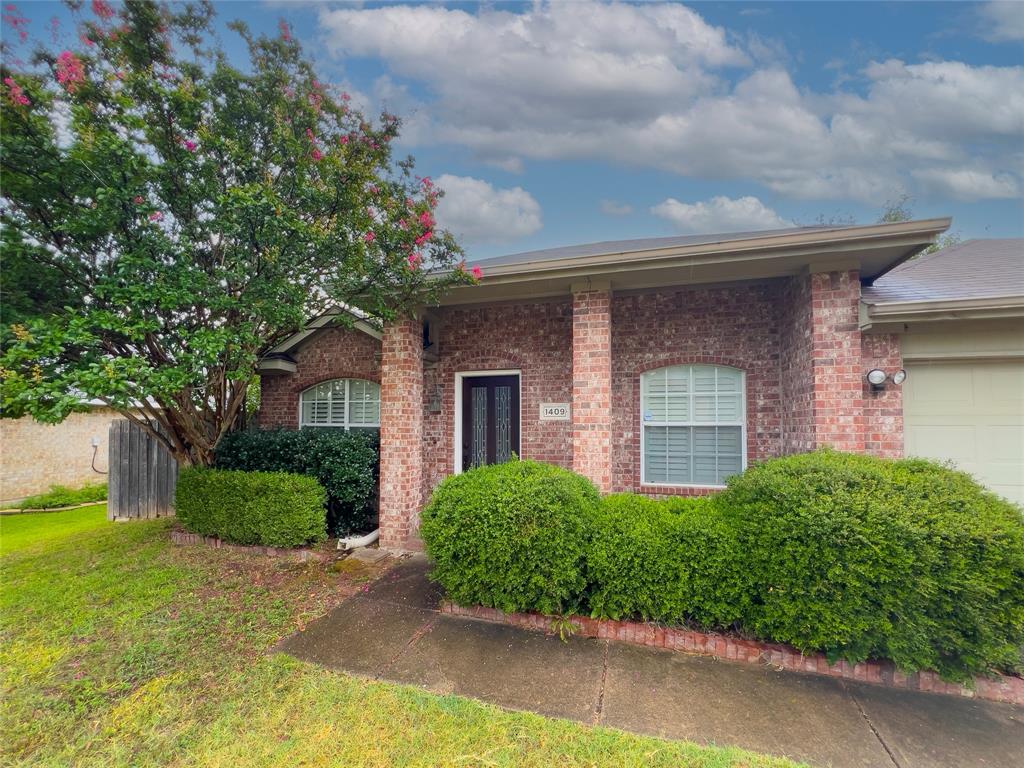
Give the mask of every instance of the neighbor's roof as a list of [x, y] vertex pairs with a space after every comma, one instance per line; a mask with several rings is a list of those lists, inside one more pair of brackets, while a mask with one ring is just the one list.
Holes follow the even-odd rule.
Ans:
[[479, 265], [484, 268], [499, 266], [540, 263], [568, 259], [621, 254], [690, 246], [732, 242], [764, 237], [781, 236], [818, 230], [834, 230], [851, 229], [856, 227], [803, 226], [789, 228], [740, 232], [618, 240], [557, 247], [505, 255], [479, 260]]
[[1009, 239], [979, 239], [969, 240], [904, 263], [875, 280], [873, 284], [863, 290], [863, 301], [871, 305], [904, 304], [910, 302], [925, 302], [986, 299], [1008, 297], [1024, 297], [1024, 238]]

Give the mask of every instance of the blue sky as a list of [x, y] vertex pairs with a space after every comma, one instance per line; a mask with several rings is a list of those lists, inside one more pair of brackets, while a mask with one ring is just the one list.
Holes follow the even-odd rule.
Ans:
[[[953, 230], [965, 237], [1024, 236], [1024, 6], [1010, 3], [768, 3], [610, 4], [580, 1], [556, 3], [425, 4], [380, 3], [217, 2], [221, 25], [240, 16], [255, 29], [276, 34], [279, 19], [286, 18], [327, 80], [345, 84], [370, 112], [385, 106], [407, 118], [400, 151], [415, 154], [419, 173], [433, 176], [448, 191], [438, 218], [461, 237], [473, 257], [594, 240], [777, 227], [835, 217], [873, 222], [885, 202], [907, 194], [916, 217], [953, 215]], [[63, 10], [40, 3], [19, 3], [27, 16], [44, 19]]]

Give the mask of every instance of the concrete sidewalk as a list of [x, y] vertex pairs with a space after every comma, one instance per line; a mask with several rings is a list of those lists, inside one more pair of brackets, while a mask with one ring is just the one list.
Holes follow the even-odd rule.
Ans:
[[438, 613], [441, 590], [427, 580], [427, 561], [419, 555], [397, 566], [364, 594], [348, 599], [334, 611], [283, 642], [280, 649], [301, 659], [364, 676], [421, 686], [437, 693], [465, 695], [506, 707], [670, 738], [736, 746], [804, 761], [816, 766], [904, 768], [1024, 767], [1024, 710], [1009, 705], [870, 686], [821, 677], [756, 668], [668, 651], [600, 640], [571, 638], [568, 643], [536, 632]]

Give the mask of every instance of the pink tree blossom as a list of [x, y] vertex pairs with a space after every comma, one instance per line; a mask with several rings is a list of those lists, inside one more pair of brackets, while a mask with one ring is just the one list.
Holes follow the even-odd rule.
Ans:
[[3, 12], [2, 16], [3, 22], [12, 28], [17, 35], [20, 42], [25, 42], [29, 36], [26, 27], [29, 23], [29, 19], [21, 14], [13, 3], [8, 3], [3, 6]]
[[108, 20], [114, 16], [115, 12], [106, 0], [92, 0], [91, 7], [94, 14], [102, 20]]
[[416, 270], [420, 267], [422, 260], [422, 255], [417, 252], [411, 252], [408, 257], [408, 262], [410, 269]]
[[154, 222], [161, 221], [164, 217], [163, 213], [159, 211], [155, 211], [150, 213], [148, 217], [149, 221]]
[[65, 50], [57, 57], [56, 66], [56, 77], [58, 81], [69, 93], [73, 93], [85, 80], [84, 66], [74, 53]]
[[471, 270], [471, 274], [474, 279], [478, 280], [482, 278], [483, 274], [482, 270], [478, 265], [474, 265]]
[[364, 239], [366, 243], [372, 243], [375, 241], [376, 237], [373, 231], [369, 231], [364, 235]]
[[8, 87], [8, 92], [7, 96], [9, 101], [16, 106], [28, 106], [31, 102], [24, 93], [22, 88], [10, 77], [6, 77], [3, 81]]

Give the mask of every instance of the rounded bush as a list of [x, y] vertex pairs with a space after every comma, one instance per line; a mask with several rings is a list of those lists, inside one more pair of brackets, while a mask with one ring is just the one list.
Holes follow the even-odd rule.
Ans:
[[592, 617], [618, 619], [630, 617], [676, 623], [691, 621], [712, 626], [726, 624], [736, 619], [734, 606], [723, 599], [722, 576], [736, 559], [730, 538], [708, 497], [661, 500], [625, 493], [604, 497], [595, 516], [587, 551], [588, 602]]
[[828, 450], [767, 461], [729, 479], [727, 489], [713, 499], [725, 525], [734, 532], [738, 558], [729, 577], [743, 628], [763, 638], [786, 642], [804, 651], [818, 650], [856, 662], [870, 657], [887, 657], [904, 669], [934, 669], [951, 680], [1018, 665], [1024, 638], [1024, 526], [1020, 509], [980, 487], [970, 476], [924, 460], [889, 460]]
[[598, 492], [588, 480], [558, 467], [531, 461], [513, 460], [506, 463], [481, 467], [447, 478], [439, 485], [421, 516], [420, 534], [433, 564], [433, 578], [443, 585], [449, 598], [460, 605], [480, 604], [508, 612], [530, 610], [557, 614], [573, 607], [584, 586], [583, 561], [586, 531], [599, 502]]
[[254, 472], [193, 468], [182, 469], [179, 474], [175, 493], [176, 516], [187, 530], [237, 544], [291, 547], [322, 541], [326, 538], [325, 491], [316, 478], [282, 472]]
[[228, 432], [217, 445], [215, 463], [218, 469], [296, 473], [315, 477], [327, 491], [327, 526], [332, 535], [341, 536], [373, 529], [376, 515], [379, 454], [379, 439], [375, 433], [327, 428], [305, 428], [300, 430], [292, 429], [258, 429]]

